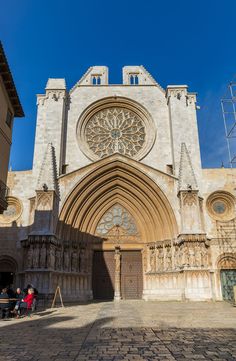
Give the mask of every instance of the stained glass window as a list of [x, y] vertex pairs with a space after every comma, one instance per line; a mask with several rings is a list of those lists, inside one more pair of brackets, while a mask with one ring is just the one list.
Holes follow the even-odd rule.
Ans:
[[118, 204], [116, 204], [106, 212], [101, 219], [98, 224], [96, 229], [96, 233], [101, 235], [105, 235], [109, 233], [114, 227], [120, 227], [127, 232], [128, 235], [136, 235], [137, 233], [137, 228], [134, 219], [131, 215], [125, 208]]

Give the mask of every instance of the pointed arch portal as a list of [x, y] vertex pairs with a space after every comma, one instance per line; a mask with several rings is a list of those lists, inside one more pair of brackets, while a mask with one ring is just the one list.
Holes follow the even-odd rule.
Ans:
[[142, 171], [137, 169], [136, 162], [120, 155], [115, 155], [96, 162], [96, 168], [83, 178], [74, 188], [70, 193], [65, 201], [60, 213], [59, 222], [59, 234], [61, 239], [68, 240], [76, 236], [78, 230], [82, 234], [96, 235], [97, 226], [101, 220], [103, 215], [116, 204], [125, 209], [132, 218], [137, 227], [139, 234], [142, 243], [153, 242], [159, 240], [172, 239], [177, 236], [177, 225], [174, 213], [167, 198], [163, 192], [153, 180]]
[[65, 201], [61, 211], [58, 231], [60, 239], [68, 244], [79, 241], [93, 247], [90, 258], [90, 281], [94, 298], [118, 299], [123, 298], [141, 298], [143, 291], [143, 263], [141, 251], [146, 243], [175, 238], [177, 234], [177, 226], [173, 211], [167, 198], [163, 192], [153, 180], [137, 167], [137, 162], [117, 154], [94, 163], [93, 170], [86, 175], [72, 190]]

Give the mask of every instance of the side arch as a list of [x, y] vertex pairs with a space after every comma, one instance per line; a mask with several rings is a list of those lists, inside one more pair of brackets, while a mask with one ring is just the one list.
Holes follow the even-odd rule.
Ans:
[[221, 290], [222, 298], [227, 301], [232, 302], [234, 302], [234, 293], [233, 288], [236, 283], [236, 254], [234, 253], [224, 253], [219, 256], [216, 263], [217, 265], [218, 271], [218, 275], [221, 286]]
[[72, 237], [78, 237], [78, 231], [91, 235], [95, 235], [96, 226], [104, 213], [116, 203], [120, 204], [130, 212], [135, 219], [144, 242], [153, 242], [158, 240], [171, 239], [175, 238], [178, 233], [177, 224], [173, 210], [166, 196], [157, 184], [147, 175], [136, 167], [124, 157], [117, 155], [99, 161], [97, 168], [89, 173], [75, 186], [66, 199], [63, 205], [60, 213], [57, 233], [61, 239], [68, 240]]
[[236, 254], [234, 253], [223, 253], [225, 254], [221, 254], [217, 259], [216, 263], [217, 265], [217, 269], [221, 270], [228, 269], [236, 269]]
[[0, 272], [12, 272], [16, 273], [18, 269], [18, 265], [15, 259], [10, 256], [6, 255], [1, 255], [0, 258]]
[[0, 289], [2, 289], [4, 287], [12, 285], [15, 283], [16, 276], [18, 269], [18, 265], [15, 259], [10, 256], [4, 254], [0, 256]]

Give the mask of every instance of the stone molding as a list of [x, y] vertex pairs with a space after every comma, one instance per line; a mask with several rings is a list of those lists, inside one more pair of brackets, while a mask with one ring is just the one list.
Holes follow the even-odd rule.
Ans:
[[[174, 213], [166, 196], [153, 180], [146, 174], [135, 168], [128, 162], [123, 162], [121, 156], [104, 159], [103, 165], [87, 174], [74, 188], [68, 196], [60, 212], [58, 232], [60, 238], [67, 239], [68, 229], [78, 231], [90, 235], [95, 235], [97, 225], [103, 214], [117, 202], [129, 211], [135, 218], [136, 223], [142, 237], [143, 242], [145, 242], [159, 238], [159, 240], [176, 237], [178, 233], [177, 228], [177, 224]], [[97, 187], [98, 183], [101, 186]]]

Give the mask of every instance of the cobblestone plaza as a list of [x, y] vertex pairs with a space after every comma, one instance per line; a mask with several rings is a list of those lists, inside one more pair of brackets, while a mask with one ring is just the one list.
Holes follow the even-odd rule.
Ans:
[[23, 359], [29, 361], [83, 361], [87, 360], [102, 361], [116, 361], [120, 360], [127, 361], [143, 361], [156, 360], [160, 361], [173, 360], [212, 360], [231, 361], [236, 360], [236, 308], [227, 303], [170, 302], [144, 301], [139, 300], [135, 301], [108, 302], [93, 303], [62, 308], [50, 309], [36, 313], [33, 317], [16, 320], [0, 321], [1, 334], [0, 343], [0, 361], [17, 361]]

